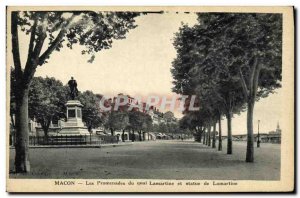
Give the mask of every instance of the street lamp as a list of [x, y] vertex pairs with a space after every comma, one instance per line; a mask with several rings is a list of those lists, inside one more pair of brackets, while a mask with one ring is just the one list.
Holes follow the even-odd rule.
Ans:
[[258, 120], [258, 131], [257, 144], [257, 148], [261, 147], [260, 146], [260, 139], [259, 128], [260, 120]]

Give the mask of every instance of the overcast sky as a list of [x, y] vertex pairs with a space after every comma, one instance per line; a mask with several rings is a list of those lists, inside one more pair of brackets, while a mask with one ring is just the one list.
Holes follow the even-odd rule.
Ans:
[[[191, 25], [196, 24], [196, 15], [192, 14], [183, 14], [168, 13], [164, 14], [152, 14], [141, 16], [136, 19], [137, 28], [128, 33], [126, 39], [114, 41], [111, 49], [102, 51], [96, 54], [95, 61], [91, 64], [86, 62], [90, 57], [81, 55], [82, 46], [74, 46], [73, 50], [64, 47], [60, 52], [54, 52], [46, 64], [38, 68], [35, 76], [49, 76], [61, 80], [65, 85], [72, 75], [78, 82], [78, 88], [80, 91], [91, 90], [95, 93], [114, 95], [121, 93], [128, 94], [132, 96], [138, 95], [145, 96], [153, 94], [170, 97], [175, 94], [171, 92], [172, 84], [172, 77], [170, 71], [171, 63], [176, 56], [176, 52], [172, 44], [174, 35], [178, 30], [182, 22]], [[260, 128], [261, 132], [267, 132], [276, 128], [277, 121], [280, 121], [281, 100], [282, 94], [278, 89], [278, 94], [274, 94], [256, 103], [254, 117], [255, 134], [257, 130], [257, 119], [261, 120]], [[242, 134], [246, 133], [246, 112], [238, 116], [235, 115], [232, 124], [233, 130], [233, 134]], [[28, 38], [22, 37], [21, 52], [24, 64], [28, 45]], [[226, 120], [224, 119], [222, 124], [224, 133], [226, 134]], [[181, 113], [177, 111], [175, 117], [182, 117]]]

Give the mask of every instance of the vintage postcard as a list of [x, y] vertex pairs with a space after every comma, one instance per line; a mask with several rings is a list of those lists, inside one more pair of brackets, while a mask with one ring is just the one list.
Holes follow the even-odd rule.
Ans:
[[293, 192], [295, 179], [294, 136], [294, 22], [293, 7], [61, 7], [7, 6], [7, 118], [7, 163], [7, 192], [246, 192]]

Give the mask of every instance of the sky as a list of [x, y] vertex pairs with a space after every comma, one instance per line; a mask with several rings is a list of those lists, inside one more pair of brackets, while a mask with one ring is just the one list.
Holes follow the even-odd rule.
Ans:
[[[95, 60], [92, 64], [87, 62], [90, 57], [81, 54], [82, 46], [74, 46], [73, 50], [64, 47], [60, 52], [54, 52], [47, 63], [37, 69], [35, 76], [44, 76], [54, 77], [66, 84], [72, 75], [77, 81], [79, 91], [91, 90], [95, 93], [107, 95], [116, 95], [120, 93], [128, 94], [132, 96], [143, 96], [154, 95], [170, 97], [175, 94], [171, 92], [172, 84], [172, 77], [170, 71], [172, 62], [176, 56], [176, 52], [173, 45], [173, 41], [174, 35], [178, 30], [182, 23], [186, 23], [191, 26], [197, 22], [195, 14], [175, 13], [167, 13], [163, 14], [150, 14], [141, 16], [136, 19], [137, 28], [133, 29], [127, 34], [126, 39], [114, 41], [111, 49], [104, 50], [96, 54]], [[260, 119], [260, 132], [268, 132], [275, 129], [278, 121], [280, 123], [282, 99], [283, 94], [279, 88], [276, 94], [272, 94], [267, 98], [262, 99], [256, 103], [254, 111], [254, 130], [256, 134], [257, 119]], [[240, 115], [235, 115], [232, 121], [233, 134], [246, 134], [246, 111]], [[20, 40], [22, 41], [20, 47], [22, 58], [22, 64], [26, 59], [26, 55], [29, 39], [23, 35]], [[226, 132], [226, 119], [223, 119], [222, 124], [223, 131]], [[183, 115], [178, 111], [173, 112], [179, 119]]]

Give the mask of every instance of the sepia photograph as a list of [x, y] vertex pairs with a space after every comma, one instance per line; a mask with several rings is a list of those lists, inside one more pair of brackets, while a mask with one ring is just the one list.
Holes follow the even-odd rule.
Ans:
[[292, 192], [294, 188], [294, 42], [294, 24], [293, 7], [84, 7], [8, 6], [6, 12], [7, 21], [6, 34], [6, 88], [7, 188], [7, 192]]

